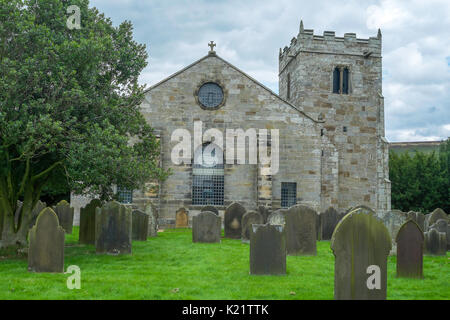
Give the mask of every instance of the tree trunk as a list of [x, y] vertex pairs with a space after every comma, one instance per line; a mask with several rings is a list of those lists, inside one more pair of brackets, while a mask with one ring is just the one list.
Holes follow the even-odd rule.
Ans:
[[29, 229], [30, 219], [31, 215], [30, 204], [26, 204], [24, 203], [21, 209], [22, 210], [20, 220], [16, 226], [16, 214], [19, 214], [19, 212], [14, 213], [10, 212], [3, 213], [3, 227], [1, 232], [2, 236], [0, 243], [0, 249], [11, 248], [16, 248], [23, 247], [27, 246], [27, 237]]

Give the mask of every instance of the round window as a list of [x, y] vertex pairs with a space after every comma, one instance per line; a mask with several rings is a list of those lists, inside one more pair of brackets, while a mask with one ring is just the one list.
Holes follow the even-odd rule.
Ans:
[[215, 83], [209, 82], [210, 83], [206, 83], [201, 86], [198, 92], [198, 99], [202, 106], [206, 108], [212, 108], [210, 109], [216, 108], [222, 104], [224, 98], [224, 94], [222, 89], [219, 85]]

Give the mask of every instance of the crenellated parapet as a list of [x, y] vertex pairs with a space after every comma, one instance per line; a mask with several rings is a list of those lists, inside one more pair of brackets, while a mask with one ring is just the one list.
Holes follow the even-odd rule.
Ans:
[[289, 46], [285, 46], [284, 49], [280, 49], [279, 57], [280, 73], [291, 59], [297, 56], [301, 52], [322, 53], [326, 54], [347, 55], [359, 56], [363, 58], [381, 58], [382, 42], [382, 37], [381, 32], [379, 29], [377, 36], [366, 39], [357, 38], [356, 33], [345, 33], [343, 37], [337, 37], [334, 31], [324, 31], [322, 35], [315, 35], [313, 29], [304, 29], [303, 25], [303, 21], [301, 21], [298, 35], [292, 39]]

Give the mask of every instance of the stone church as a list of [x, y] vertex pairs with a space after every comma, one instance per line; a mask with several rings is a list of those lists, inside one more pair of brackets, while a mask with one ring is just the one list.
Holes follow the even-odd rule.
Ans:
[[[158, 211], [161, 226], [173, 226], [176, 210], [183, 206], [194, 216], [204, 205], [214, 205], [221, 213], [231, 202], [239, 202], [248, 210], [254, 210], [261, 205], [268, 206], [273, 210], [298, 204], [306, 204], [321, 213], [331, 205], [341, 212], [356, 205], [365, 205], [380, 213], [390, 209], [390, 182], [388, 178], [388, 143], [385, 137], [382, 80], [381, 32], [375, 37], [360, 40], [353, 32], [337, 38], [334, 32], [326, 31], [321, 35], [314, 35], [313, 30], [305, 29], [301, 22], [299, 33], [279, 54], [279, 94], [274, 93], [255, 79], [220, 57], [211, 41], [208, 54], [167, 78], [147, 89], [141, 106], [144, 117], [157, 133], [161, 143], [161, 164], [164, 169], [171, 169], [172, 174], [153, 191], [129, 191], [118, 188], [119, 199], [138, 208], [150, 200]], [[173, 134], [178, 129], [188, 130], [194, 138], [194, 123], [201, 123], [202, 134], [211, 128], [219, 131], [240, 130], [246, 135], [237, 148], [247, 148], [252, 144], [260, 144], [266, 138], [269, 152], [278, 151], [278, 171], [268, 174], [264, 164], [223, 160], [228, 144], [220, 145], [221, 151], [207, 155], [215, 161], [213, 166], [198, 164], [194, 158], [199, 154], [204, 156], [206, 147], [215, 142], [207, 137], [202, 139], [197, 149], [183, 156], [188, 159], [179, 164], [173, 161], [173, 150], [180, 141], [174, 141]], [[77, 210], [87, 200], [74, 196], [72, 203]], [[275, 128], [279, 132], [275, 142], [273, 134]], [[256, 136], [250, 133], [255, 128]]]

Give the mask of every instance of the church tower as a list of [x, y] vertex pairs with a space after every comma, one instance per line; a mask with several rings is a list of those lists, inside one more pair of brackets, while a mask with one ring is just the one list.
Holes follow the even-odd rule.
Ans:
[[326, 31], [321, 35], [314, 35], [313, 30], [305, 29], [301, 21], [298, 36], [292, 39], [289, 47], [285, 47], [279, 54], [279, 93], [281, 97], [300, 108], [315, 119], [324, 121], [321, 132], [322, 138], [321, 206], [324, 211], [329, 205], [342, 210], [358, 205], [366, 205], [379, 212], [390, 210], [390, 184], [388, 170], [388, 144], [385, 138], [384, 115], [384, 100], [382, 94], [382, 37], [379, 29], [377, 36], [359, 40], [354, 33], [345, 33], [343, 37], [337, 37], [333, 31]]

